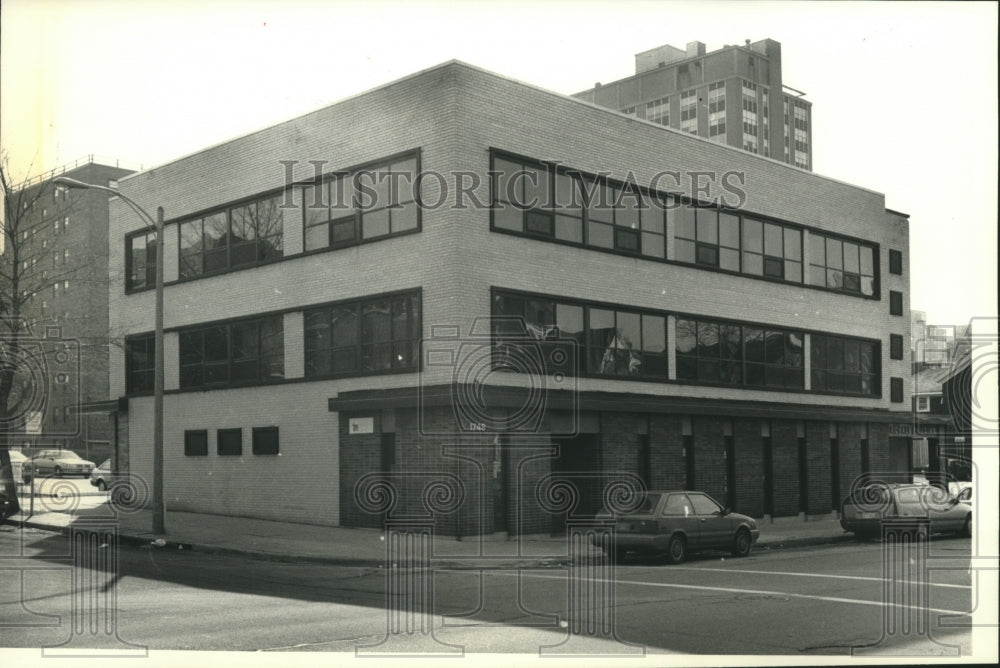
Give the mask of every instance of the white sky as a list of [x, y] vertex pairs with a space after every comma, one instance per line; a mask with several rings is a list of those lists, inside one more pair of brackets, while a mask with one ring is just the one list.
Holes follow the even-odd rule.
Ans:
[[996, 3], [604, 2], [378, 2], [296, 1], [281, 3], [212, 0], [167, 2], [4, 0], [2, 6], [2, 111], [0, 137], [15, 175], [36, 174], [90, 154], [132, 166], [148, 167], [301, 114], [452, 58], [562, 93], [572, 93], [634, 73], [633, 54], [665, 43], [681, 47], [696, 39], [711, 49], [769, 37], [782, 43], [784, 83], [806, 92], [813, 105], [814, 172], [885, 193], [887, 207], [911, 214], [911, 308], [927, 311], [930, 323], [963, 323], [973, 317], [997, 314], [997, 7]]

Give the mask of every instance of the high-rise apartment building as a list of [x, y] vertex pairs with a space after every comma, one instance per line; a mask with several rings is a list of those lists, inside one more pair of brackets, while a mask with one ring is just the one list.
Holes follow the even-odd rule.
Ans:
[[791, 164], [804, 169], [812, 170], [811, 103], [805, 100], [802, 92], [784, 85], [782, 78], [781, 44], [773, 40], [764, 40], [737, 46], [727, 46], [708, 53], [703, 42], [690, 42], [685, 49], [664, 45], [635, 55], [635, 72], [633, 76], [577, 93], [575, 97], [665, 126], [677, 129]]
[[[32, 178], [11, 195], [5, 217], [11, 234], [4, 246], [4, 291], [17, 301], [17, 308], [5, 309], [6, 322], [0, 323], [0, 334], [8, 343], [16, 328], [19, 351], [15, 372], [10, 428], [11, 446], [16, 448], [63, 447], [98, 462], [115, 454], [115, 430], [108, 412], [87, 413], [88, 406], [108, 400], [108, 348], [115, 345], [114, 333], [109, 330], [108, 309], [109, 285], [122, 287], [124, 277], [108, 270], [109, 194], [93, 190], [71, 190], [53, 185], [52, 177], [63, 176], [104, 186], [134, 171], [98, 162], [92, 156]], [[9, 319], [16, 314], [20, 325]]]

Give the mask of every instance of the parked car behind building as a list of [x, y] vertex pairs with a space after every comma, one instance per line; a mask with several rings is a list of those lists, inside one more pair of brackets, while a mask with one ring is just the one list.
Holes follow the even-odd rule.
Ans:
[[22, 478], [25, 483], [30, 482], [33, 477], [37, 476], [52, 475], [56, 477], [61, 477], [65, 475], [80, 475], [88, 478], [95, 467], [94, 463], [81, 458], [74, 452], [67, 450], [56, 450], [42, 450], [23, 463], [22, 468]]

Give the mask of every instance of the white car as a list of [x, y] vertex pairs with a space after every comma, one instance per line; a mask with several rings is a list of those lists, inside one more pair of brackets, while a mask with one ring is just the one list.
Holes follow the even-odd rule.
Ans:
[[95, 467], [94, 463], [81, 458], [73, 452], [68, 450], [41, 450], [22, 465], [22, 478], [26, 484], [35, 476], [52, 475], [56, 477], [62, 477], [66, 475], [80, 475], [87, 478]]
[[18, 483], [22, 478], [22, 470], [23, 464], [28, 458], [19, 451], [11, 450], [9, 452], [12, 469], [13, 480]]

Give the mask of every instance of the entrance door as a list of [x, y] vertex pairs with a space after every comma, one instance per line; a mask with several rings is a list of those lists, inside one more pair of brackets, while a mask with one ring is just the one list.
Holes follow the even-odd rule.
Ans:
[[[575, 517], [593, 516], [600, 512], [602, 504], [601, 493], [602, 486], [600, 452], [597, 434], [581, 434], [573, 437], [554, 437], [553, 442], [558, 448], [557, 456], [552, 460], [552, 472], [560, 479], [566, 480], [573, 485], [578, 496], [578, 503], [574, 513]], [[564, 533], [566, 514], [554, 517], [553, 533]]]
[[897, 482], [908, 482], [912, 479], [910, 475], [912, 470], [912, 450], [910, 438], [898, 437], [889, 437], [889, 470], [898, 478]]

